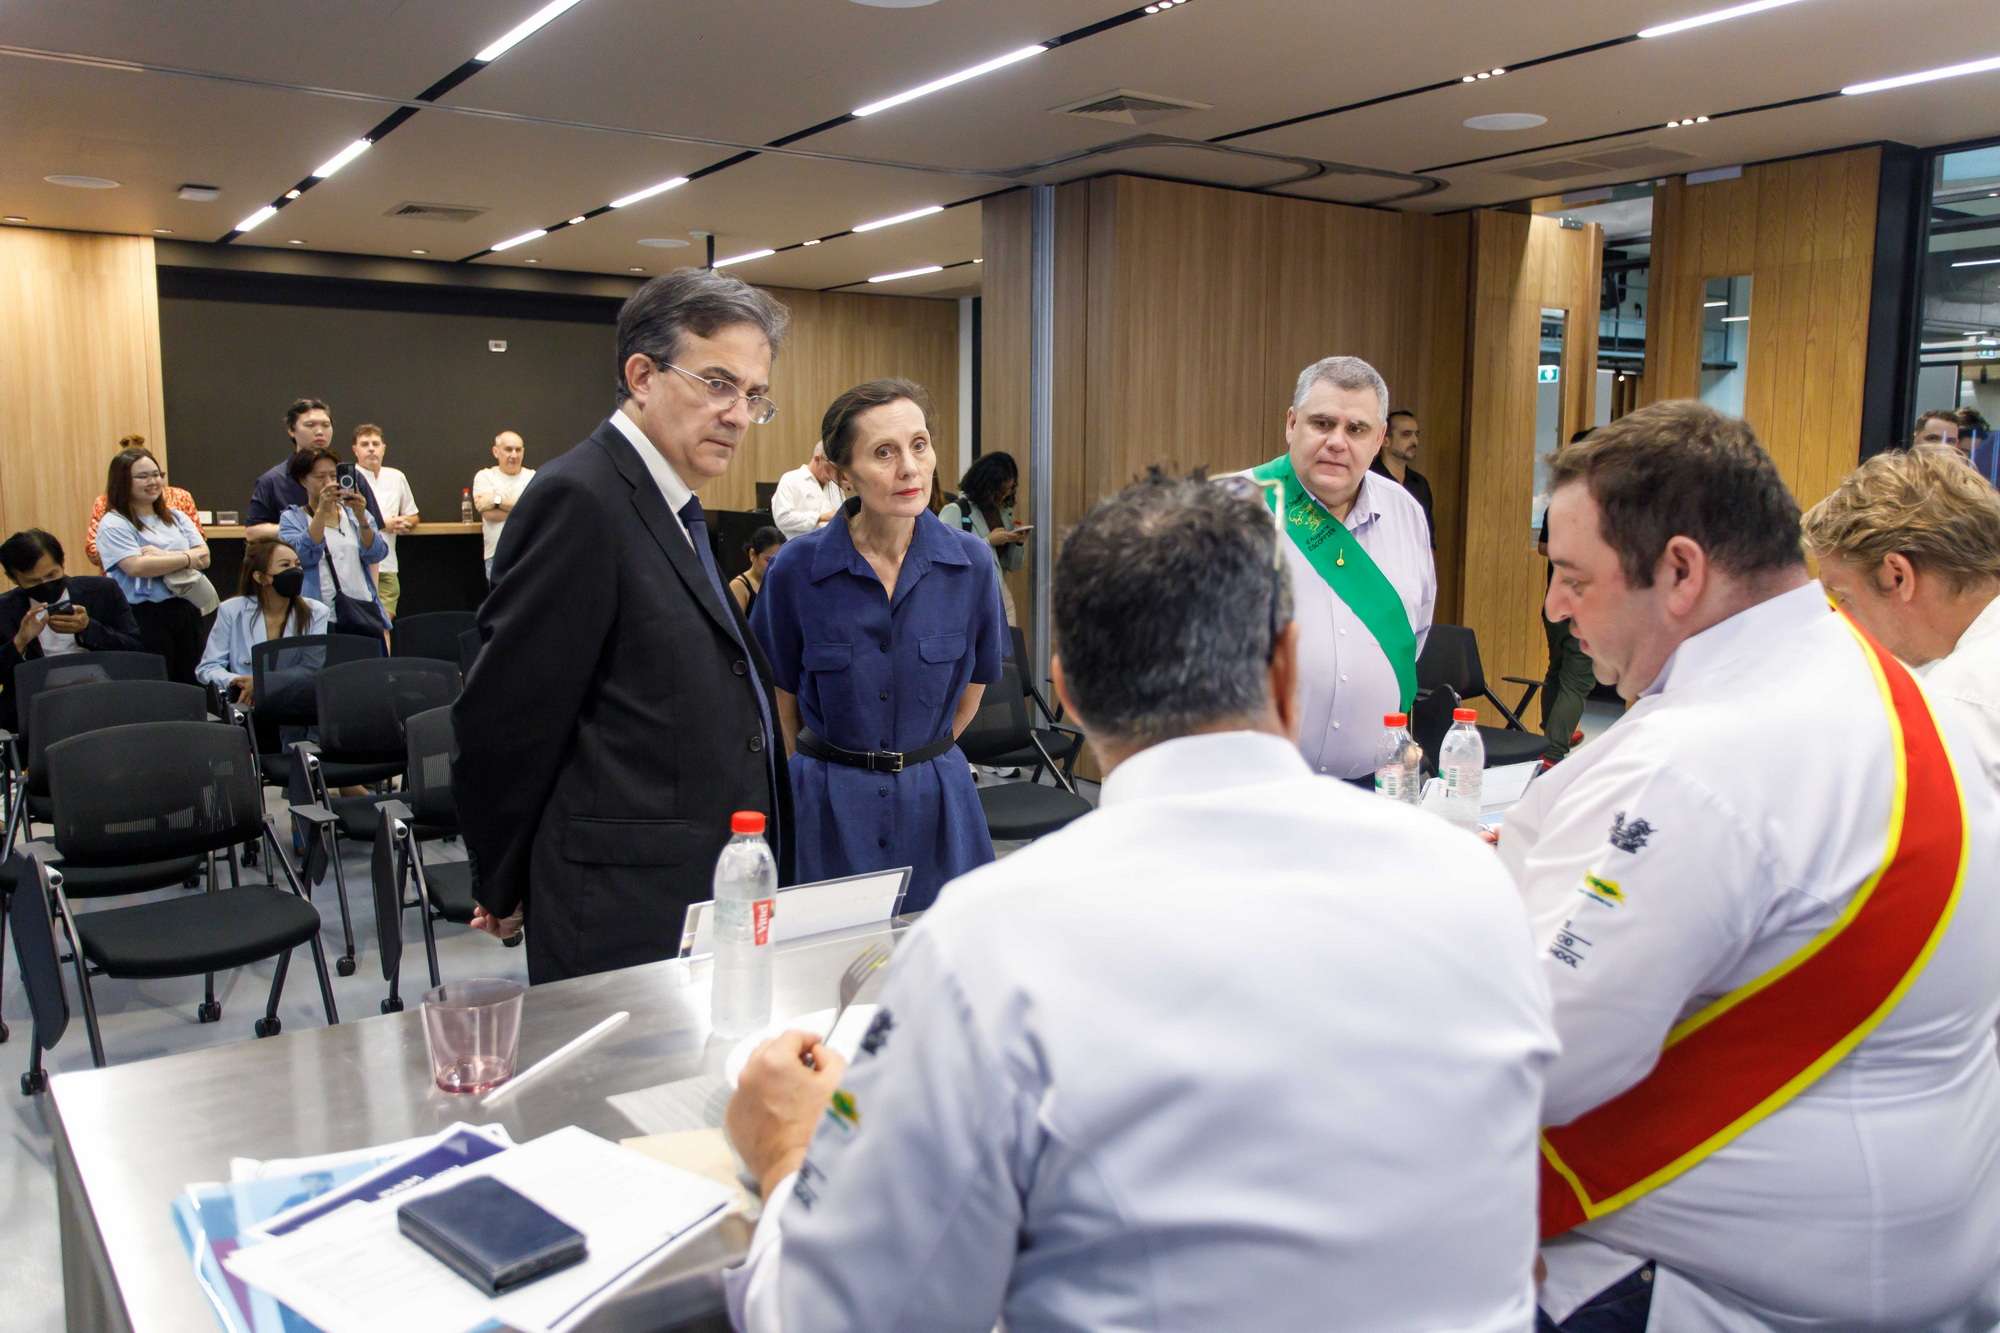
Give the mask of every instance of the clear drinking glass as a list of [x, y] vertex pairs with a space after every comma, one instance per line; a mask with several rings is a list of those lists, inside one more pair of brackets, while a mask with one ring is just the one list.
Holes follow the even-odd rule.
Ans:
[[447, 983], [423, 994], [422, 1015], [430, 1060], [437, 1086], [447, 1093], [482, 1093], [509, 1079], [515, 1074], [525, 984], [514, 980], [472, 979]]

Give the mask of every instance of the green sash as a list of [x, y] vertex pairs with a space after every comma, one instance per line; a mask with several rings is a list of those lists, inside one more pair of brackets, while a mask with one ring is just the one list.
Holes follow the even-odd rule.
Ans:
[[1397, 677], [1401, 708], [1407, 712], [1416, 695], [1416, 638], [1399, 592], [1350, 532], [1308, 493], [1297, 476], [1287, 453], [1251, 471], [1259, 481], [1281, 480], [1286, 503], [1285, 530], [1321, 578], [1366, 627], [1388, 659]]

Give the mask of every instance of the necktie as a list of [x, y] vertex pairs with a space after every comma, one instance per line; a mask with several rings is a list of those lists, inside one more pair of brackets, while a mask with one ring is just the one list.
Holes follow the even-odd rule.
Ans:
[[[776, 777], [774, 746], [777, 734], [771, 718], [763, 685], [749, 645], [739, 633], [732, 612], [734, 604], [725, 589], [715, 562], [703, 508], [698, 497], [692, 495], [678, 512], [689, 539], [713, 589], [720, 600], [731, 631], [743, 653], [748, 677], [756, 697], [764, 739], [764, 754], [775, 785]], [[776, 846], [776, 819], [774, 806], [772, 845]]]
[[723, 602], [726, 611], [729, 600], [715, 562], [704, 510], [697, 496], [691, 496], [679, 511], [679, 516], [685, 528], [689, 539], [714, 591]]

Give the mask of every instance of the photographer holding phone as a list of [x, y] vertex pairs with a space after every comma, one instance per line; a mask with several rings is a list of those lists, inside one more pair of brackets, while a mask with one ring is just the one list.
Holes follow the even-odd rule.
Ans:
[[[259, 476], [243, 518], [247, 538], [275, 537], [285, 509], [306, 503], [306, 493], [291, 471], [291, 454]], [[300, 451], [329, 448], [333, 430], [329, 406], [317, 398], [299, 398], [286, 410], [285, 427], [293, 455]], [[383, 512], [365, 475], [356, 482], [378, 532], [384, 528]]]
[[1018, 625], [1016, 609], [1005, 575], [1020, 570], [1025, 563], [1027, 535], [1032, 531], [1032, 525], [1015, 526], [1014, 504], [1018, 485], [1018, 467], [1011, 455], [1001, 450], [982, 454], [961, 478], [961, 492], [937, 513], [943, 524], [973, 534], [988, 544], [1001, 574], [1001, 592], [1004, 615], [1009, 626]]
[[306, 504], [287, 508], [280, 521], [280, 540], [295, 551], [305, 572], [303, 596], [332, 607], [336, 628], [343, 632], [382, 633], [390, 623], [369, 569], [387, 555], [387, 543], [374, 524], [354, 478], [352, 464], [342, 465], [331, 450], [321, 447], [295, 453], [289, 475], [306, 491]]

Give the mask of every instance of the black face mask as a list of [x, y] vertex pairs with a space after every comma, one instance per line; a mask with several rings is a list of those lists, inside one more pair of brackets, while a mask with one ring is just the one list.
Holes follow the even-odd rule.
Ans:
[[305, 576], [302, 568], [293, 567], [276, 574], [271, 580], [271, 585], [276, 593], [287, 600], [298, 597], [302, 591]]
[[67, 576], [60, 576], [54, 579], [23, 589], [33, 601], [45, 604], [52, 604], [62, 599], [67, 587]]

